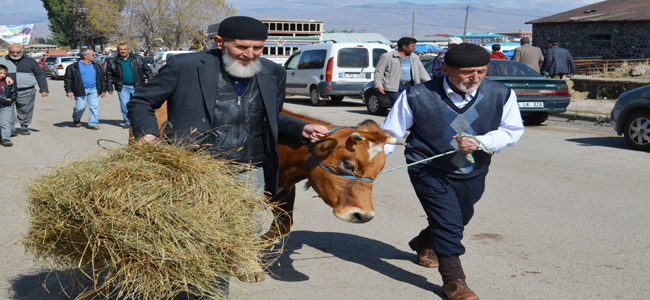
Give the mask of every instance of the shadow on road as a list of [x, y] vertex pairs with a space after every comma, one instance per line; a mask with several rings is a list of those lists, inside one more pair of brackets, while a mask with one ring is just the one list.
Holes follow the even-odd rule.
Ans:
[[579, 146], [598, 146], [609, 147], [619, 149], [624, 149], [631, 150], [625, 141], [624, 137], [589, 137], [587, 138], [583, 138], [567, 139], [566, 141], [578, 143]]
[[[405, 252], [383, 242], [345, 233], [301, 231], [293, 231], [286, 239], [282, 255], [269, 269], [275, 279], [281, 281], [296, 282], [309, 280], [309, 275], [301, 273], [292, 266], [293, 261], [291, 254], [298, 254], [300, 249], [305, 245], [312, 247], [341, 259], [358, 264], [382, 274], [394, 280], [406, 283], [435, 293], [441, 296], [441, 286], [429, 282], [426, 277], [413, 273], [395, 266], [386, 260], [405, 260], [415, 262], [417, 258], [414, 252]], [[437, 270], [432, 268], [432, 276], [437, 275]]]
[[[118, 127], [122, 127], [122, 120], [110, 119], [99, 119], [99, 124], [109, 125]], [[53, 126], [61, 128], [66, 127], [74, 127], [74, 125], [72, 121], [63, 121], [58, 123], [54, 123]], [[87, 128], [88, 126], [87, 118], [86, 117], [86, 121], [81, 120], [81, 127], [83, 128]]]

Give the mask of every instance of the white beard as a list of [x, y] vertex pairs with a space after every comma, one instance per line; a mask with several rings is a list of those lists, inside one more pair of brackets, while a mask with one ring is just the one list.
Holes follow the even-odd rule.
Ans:
[[251, 78], [257, 74], [262, 68], [261, 63], [257, 58], [252, 63], [247, 66], [242, 66], [228, 53], [225, 43], [222, 52], [222, 58], [225, 70], [229, 75], [239, 78]]
[[477, 90], [480, 85], [480, 84], [482, 81], [482, 79], [477, 83], [471, 87], [469, 87], [465, 86], [462, 82], [455, 82], [455, 79], [454, 81], [453, 76], [448, 76], [449, 81], [457, 88], [464, 93], [469, 94], [473, 93], [476, 89]]

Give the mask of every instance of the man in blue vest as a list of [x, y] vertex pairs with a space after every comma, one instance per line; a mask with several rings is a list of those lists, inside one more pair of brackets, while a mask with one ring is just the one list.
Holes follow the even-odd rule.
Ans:
[[142, 56], [130, 53], [130, 48], [128, 44], [124, 43], [120, 43], [117, 47], [118, 51], [118, 56], [108, 60], [106, 70], [107, 86], [107, 90], [112, 96], [114, 87], [118, 94], [122, 113], [124, 121], [123, 128], [128, 129], [131, 124], [127, 116], [128, 111], [127, 106], [131, 99], [145, 83], [145, 78], [150, 79], [153, 75], [151, 70], [144, 60]]
[[[463, 150], [427, 162], [409, 167], [408, 172], [415, 191], [428, 217], [428, 226], [409, 242], [409, 246], [418, 253], [418, 262], [426, 267], [437, 267], [443, 279], [442, 291], [451, 300], [479, 299], [467, 285], [459, 256], [466, 252], [461, 242], [464, 228], [473, 216], [475, 204], [483, 194], [491, 156], [479, 150], [479, 140], [487, 149], [497, 152], [516, 143], [524, 132], [515, 92], [503, 84], [484, 78], [490, 58], [489, 53], [479, 45], [461, 43], [447, 51], [443, 68], [445, 76], [409, 88], [400, 95], [382, 127], [401, 140], [409, 129], [410, 134], [406, 141], [405, 157], [408, 163], [414, 162], [453, 150]], [[472, 152], [475, 162], [467, 161], [464, 152]], [[387, 156], [393, 152], [394, 147], [386, 145], [385, 149]], [[460, 137], [461, 132], [474, 137]]]

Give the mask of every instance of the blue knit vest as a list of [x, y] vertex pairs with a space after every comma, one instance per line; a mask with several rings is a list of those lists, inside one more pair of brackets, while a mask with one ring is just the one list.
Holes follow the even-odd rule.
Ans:
[[[411, 87], [407, 91], [409, 105], [413, 112], [413, 125], [410, 129], [410, 134], [406, 142], [405, 158], [408, 163], [414, 162], [459, 148], [454, 136], [463, 132], [472, 135], [482, 135], [497, 129], [501, 123], [503, 108], [510, 96], [511, 89], [503, 84], [487, 79], [483, 79], [474, 98], [464, 108], [459, 108], [449, 99], [444, 90], [443, 83], [444, 78], [439, 78]], [[482, 151], [474, 151], [475, 164], [467, 161], [463, 152], [459, 152], [441, 157], [415, 167], [433, 170], [441, 175], [457, 178], [471, 178], [483, 173], [487, 172], [491, 157]]]

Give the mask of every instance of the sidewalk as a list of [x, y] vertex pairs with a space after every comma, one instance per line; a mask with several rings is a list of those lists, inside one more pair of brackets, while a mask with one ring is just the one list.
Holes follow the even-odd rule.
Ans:
[[579, 120], [591, 122], [600, 122], [602, 118], [606, 118], [606, 122], [609, 122], [610, 113], [614, 106], [616, 100], [578, 100], [572, 99], [568, 107], [566, 112], [558, 114], [551, 114], [549, 117], [557, 119], [568, 120]]

